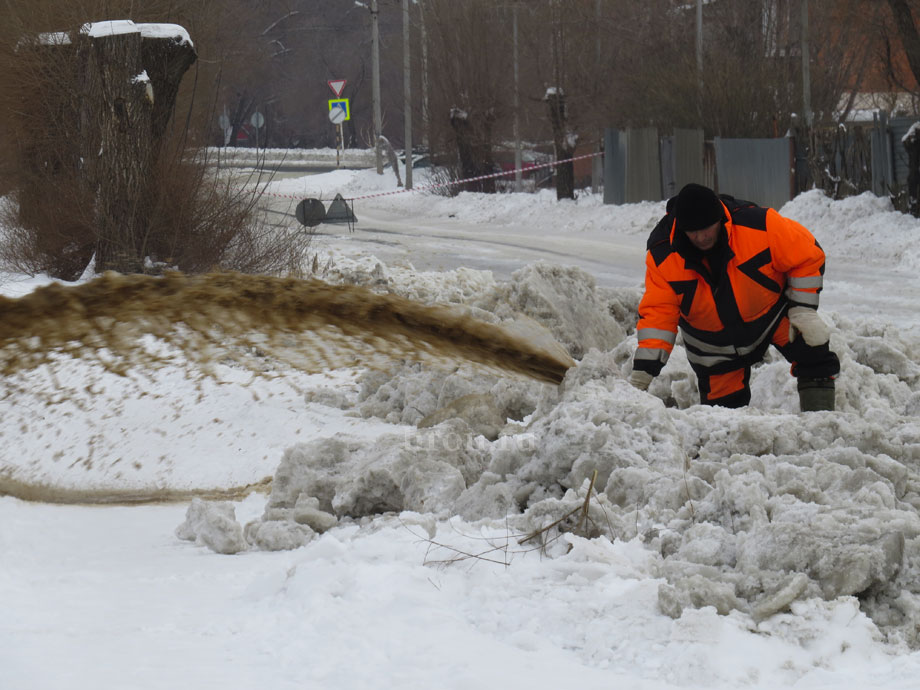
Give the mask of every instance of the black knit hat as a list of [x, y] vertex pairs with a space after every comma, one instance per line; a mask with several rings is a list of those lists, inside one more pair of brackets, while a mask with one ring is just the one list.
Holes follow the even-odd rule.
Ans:
[[678, 230], [684, 232], [700, 230], [708, 227], [722, 220], [724, 215], [721, 203], [715, 192], [707, 187], [691, 182], [683, 187], [676, 198], [674, 210]]

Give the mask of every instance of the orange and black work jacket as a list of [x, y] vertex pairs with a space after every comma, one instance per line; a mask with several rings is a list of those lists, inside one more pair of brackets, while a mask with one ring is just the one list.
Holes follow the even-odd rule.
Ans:
[[724, 212], [723, 226], [717, 246], [705, 254], [694, 247], [685, 234], [676, 230], [672, 199], [667, 213], [649, 236], [646, 261], [646, 289], [639, 306], [638, 343], [633, 368], [657, 376], [671, 354], [680, 327], [689, 362], [697, 373], [718, 374], [748, 366], [761, 360], [788, 306], [798, 305], [817, 309], [826, 256], [814, 237], [803, 225], [779, 215], [776, 211], [721, 195]]

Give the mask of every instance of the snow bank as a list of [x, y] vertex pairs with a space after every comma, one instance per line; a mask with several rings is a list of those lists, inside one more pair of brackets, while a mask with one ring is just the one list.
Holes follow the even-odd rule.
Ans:
[[361, 285], [381, 291], [391, 292], [407, 298], [427, 304], [444, 303], [467, 305], [473, 304], [497, 288], [497, 283], [490, 271], [480, 271], [463, 267], [449, 271], [417, 271], [411, 266], [400, 266], [386, 265], [373, 256], [354, 258], [336, 256], [330, 258], [330, 264], [322, 276], [328, 282]]
[[597, 289], [594, 278], [580, 268], [558, 266], [544, 261], [526, 267], [512, 274], [512, 281], [498, 286], [480, 305], [502, 317], [524, 314], [545, 326], [559, 343], [575, 358], [581, 358], [589, 348], [610, 349], [623, 340], [628, 326], [617, 323]]
[[600, 291], [593, 276], [578, 267], [539, 262], [527, 266], [513, 273], [509, 282], [496, 282], [490, 272], [462, 268], [446, 272], [417, 272], [410, 268], [388, 267], [372, 257], [354, 260], [340, 259], [324, 278], [328, 280], [369, 286], [425, 303], [451, 303], [471, 307], [478, 318], [489, 321], [506, 323], [524, 316], [542, 325], [574, 357], [579, 358], [590, 348], [610, 349], [624, 339], [627, 326], [617, 321], [615, 314], [626, 317], [632, 310], [623, 307], [617, 291]]
[[[579, 341], [606, 343], [588, 350], [559, 387], [501, 381], [460, 368], [446, 376], [411, 367], [365, 375], [359, 397], [348, 402], [358, 413], [425, 427], [369, 442], [342, 436], [289, 447], [281, 461], [263, 521], [298, 528], [290, 513], [305, 496], [319, 501], [319, 508], [344, 520], [402, 511], [459, 516], [472, 522], [502, 519], [524, 534], [541, 529], [583, 505], [590, 479], [595, 478], [585, 534], [624, 540], [639, 539], [658, 559], [660, 610], [677, 618], [690, 609], [711, 606], [723, 614], [738, 610], [760, 622], [801, 602], [852, 596], [890, 638], [920, 645], [914, 618], [920, 607], [920, 427], [915, 415], [920, 406], [919, 342], [876, 323], [862, 323], [833, 315], [832, 346], [842, 358], [835, 413], [798, 413], [794, 382], [782, 357], [773, 352], [752, 374], [753, 405], [740, 411], [699, 406], [695, 380], [680, 346], [647, 395], [626, 383], [636, 335], [623, 336], [631, 324], [617, 323], [610, 313], [630, 313], [632, 292], [613, 310], [581, 272], [538, 264], [518, 272], [511, 284], [488, 286], [483, 296], [465, 295], [470, 302], [491, 307], [496, 315], [521, 307], [571, 346]], [[553, 529], [573, 529], [572, 519]], [[601, 313], [613, 322], [607, 331]]]
[[[524, 534], [564, 515], [583, 502], [585, 483], [596, 471], [598, 495], [591, 517], [597, 534], [619, 539], [638, 538], [661, 557], [660, 573], [667, 581], [659, 591], [661, 610], [677, 618], [687, 608], [713, 606], [721, 613], [739, 609], [761, 620], [801, 600], [857, 595], [866, 611], [889, 634], [918, 645], [913, 615], [920, 603], [920, 472], [920, 425], [913, 419], [897, 415], [880, 395], [865, 418], [843, 400], [840, 413], [768, 414], [752, 408], [736, 411], [695, 406], [682, 410], [666, 407], [661, 400], [630, 388], [611, 354], [591, 353], [562, 385], [558, 400], [545, 398], [524, 429], [510, 429], [491, 443], [457, 419], [426, 430], [367, 443], [341, 437], [293, 447], [286, 452], [276, 477], [265, 519], [293, 522], [286, 514], [304, 495], [318, 498], [323, 509], [350, 518], [406, 510], [460, 516], [470, 521], [507, 517]], [[861, 365], [847, 361], [842, 377]]]
[[920, 267], [920, 252], [916, 240], [920, 227], [920, 221], [912, 216], [895, 211], [887, 197], [879, 197], [869, 192], [835, 201], [819, 190], [811, 190], [796, 197], [782, 207], [780, 213], [798, 221], [811, 230], [821, 244], [829, 254], [848, 258], [875, 266], [892, 267], [915, 271]]
[[[447, 303], [461, 306], [482, 321], [501, 324], [516, 331], [525, 330], [532, 340], [544, 339], [548, 347], [553, 339], [575, 357], [581, 357], [589, 348], [610, 349], [625, 341], [626, 323], [634, 324], [639, 294], [637, 290], [598, 290], [594, 278], [579, 268], [539, 262], [515, 272], [509, 282], [496, 282], [490, 272], [463, 268], [445, 272], [418, 272], [408, 268], [387, 266], [372, 256], [358, 259], [338, 258], [323, 277], [329, 281], [363, 285], [426, 303]], [[495, 410], [491, 420], [464, 414], [465, 421], [478, 433], [493, 438], [506, 419], [520, 421], [533, 412], [545, 390], [543, 384], [486, 373], [463, 363], [448, 371], [415, 364], [401, 364], [386, 370], [368, 370], [359, 377], [360, 392], [355, 402], [332, 394], [325, 388], [308, 389], [305, 399], [344, 408], [353, 403], [363, 417], [376, 417], [390, 423], [419, 424], [463, 396], [480, 395], [490, 399], [480, 403]]]
[[[391, 423], [419, 425], [425, 419], [462, 397], [474, 394], [488, 395], [502, 418], [520, 421], [533, 412], [543, 394], [544, 385], [533, 381], [499, 377], [479, 371], [467, 365], [461, 365], [452, 371], [434, 371], [429, 367], [416, 364], [407, 364], [385, 371], [368, 371], [359, 377], [360, 388], [355, 409], [364, 417], [376, 417]], [[321, 395], [314, 397], [312, 391], [307, 393], [307, 400], [322, 400]], [[488, 436], [480, 426], [473, 424], [478, 432]]]
[[218, 553], [227, 554], [237, 553], [247, 548], [242, 529], [236, 519], [234, 506], [228, 502], [205, 502], [195, 497], [188, 509], [185, 522], [176, 529], [176, 536], [181, 539], [195, 542], [205, 546]]

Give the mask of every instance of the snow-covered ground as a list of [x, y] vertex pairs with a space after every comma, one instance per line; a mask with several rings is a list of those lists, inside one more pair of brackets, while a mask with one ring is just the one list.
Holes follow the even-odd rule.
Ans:
[[[181, 370], [164, 369], [123, 378], [74, 361], [5, 381], [0, 416], [0, 487], [55, 503], [0, 496], [0, 688], [480, 688], [738, 688], [915, 688], [920, 670], [920, 319], [914, 305], [920, 297], [920, 223], [869, 194], [835, 203], [813, 191], [780, 210], [810, 227], [829, 255], [822, 309], [843, 366], [834, 413], [798, 413], [794, 385], [783, 358], [771, 355], [752, 375], [753, 405], [741, 411], [695, 405], [695, 382], [679, 348], [647, 395], [627, 385], [646, 236], [663, 211], [663, 202], [607, 207], [592, 195], [557, 203], [553, 194], [445, 197], [421, 192], [398, 193], [391, 173], [341, 171], [276, 182], [269, 190], [281, 210], [301, 196], [354, 196], [358, 227], [322, 226], [312, 245], [324, 278], [387, 290], [425, 302], [453, 302], [497, 321], [521, 312], [542, 323], [581, 362], [558, 387], [483, 373], [463, 364], [445, 369], [399, 363], [390, 371], [343, 371], [251, 381], [232, 366], [218, 368], [219, 380], [189, 381]], [[17, 297], [48, 280], [6, 274], [0, 292]], [[570, 512], [570, 520], [528, 541], [521, 541]]]

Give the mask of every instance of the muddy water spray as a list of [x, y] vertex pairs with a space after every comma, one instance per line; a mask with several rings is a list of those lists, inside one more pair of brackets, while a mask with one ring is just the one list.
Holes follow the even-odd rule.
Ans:
[[0, 298], [0, 373], [6, 377], [50, 363], [64, 355], [91, 360], [116, 373], [126, 373], [129, 369], [164, 366], [185, 359], [186, 364], [207, 375], [211, 364], [231, 357], [254, 371], [265, 370], [266, 355], [308, 373], [361, 364], [374, 366], [391, 359], [463, 360], [552, 383], [559, 383], [574, 362], [562, 348], [548, 338], [541, 342], [511, 329], [485, 323], [454, 307], [422, 304], [393, 295], [381, 295], [359, 286], [329, 284], [316, 280], [303, 280], [225, 273], [191, 276], [173, 272], [161, 277], [109, 273], [79, 286], [49, 285], [18, 299]]

